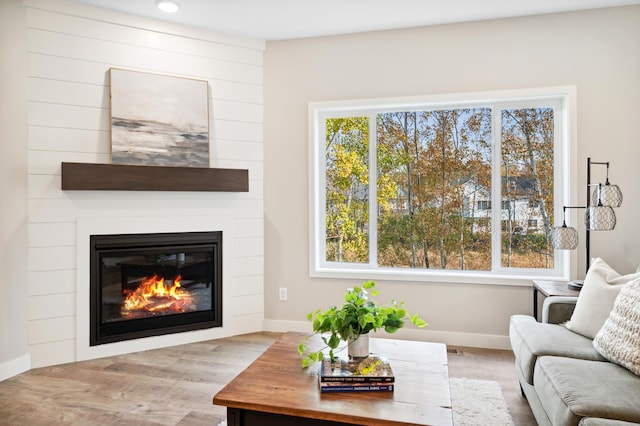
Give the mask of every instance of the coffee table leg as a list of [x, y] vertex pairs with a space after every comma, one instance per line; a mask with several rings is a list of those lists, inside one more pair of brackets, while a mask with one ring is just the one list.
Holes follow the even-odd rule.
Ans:
[[538, 291], [536, 287], [534, 285], [533, 292], [533, 315], [534, 319], [538, 320]]
[[227, 407], [227, 426], [242, 426], [242, 421], [241, 410], [234, 408]]

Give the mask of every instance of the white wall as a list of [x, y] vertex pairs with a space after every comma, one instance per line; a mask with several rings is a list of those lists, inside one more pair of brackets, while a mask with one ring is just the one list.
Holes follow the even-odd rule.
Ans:
[[30, 363], [27, 347], [27, 315], [26, 311], [27, 291], [27, 263], [26, 259], [27, 233], [26, 120], [26, 52], [25, 13], [20, 0], [2, 0], [0, 4], [0, 194], [2, 201], [0, 212], [0, 380], [29, 369]]
[[[263, 156], [262, 130], [263, 111], [263, 42], [229, 37], [193, 28], [173, 25], [56, 0], [27, 0], [28, 116], [28, 246], [28, 341], [33, 367], [69, 362], [77, 359], [76, 348], [84, 333], [76, 332], [76, 321], [86, 328], [77, 315], [88, 302], [87, 280], [76, 262], [86, 258], [79, 229], [82, 223], [104, 222], [111, 230], [117, 222], [130, 233], [131, 223], [151, 223], [159, 231], [172, 232], [209, 218], [210, 230], [224, 226], [225, 283], [224, 327], [205, 333], [192, 331], [191, 338], [197, 340], [260, 330], [263, 316]], [[110, 163], [110, 117], [108, 69], [115, 67], [207, 80], [210, 88], [210, 113], [211, 167], [249, 169], [249, 193], [86, 191], [61, 191], [60, 162]], [[176, 337], [148, 338], [145, 347], [135, 346], [135, 350], [186, 342]]]
[[[308, 269], [308, 160], [309, 142], [307, 120], [308, 102], [316, 101], [409, 96], [559, 86], [577, 86], [577, 149], [578, 181], [573, 196], [579, 203], [585, 203], [586, 157], [611, 162], [610, 181], [620, 184], [626, 199], [618, 211], [618, 226], [613, 232], [593, 233], [591, 255], [602, 257], [622, 273], [632, 272], [640, 262], [640, 222], [636, 218], [640, 205], [637, 183], [640, 179], [640, 147], [636, 123], [640, 110], [640, 6], [479, 22], [321, 38], [268, 42], [265, 57], [265, 310], [267, 329], [308, 328], [305, 323], [306, 313], [340, 302], [343, 289], [353, 283], [346, 280], [310, 279]], [[532, 313], [532, 292], [530, 287], [432, 283], [382, 282], [382, 295], [403, 300], [430, 323], [429, 328], [409, 333], [411, 337], [477, 346], [507, 347], [508, 319], [511, 314]], [[577, 257], [579, 274], [584, 275], [584, 245], [582, 241]], [[288, 287], [289, 302], [278, 302], [278, 287]], [[583, 236], [584, 227], [578, 224], [579, 233]]]

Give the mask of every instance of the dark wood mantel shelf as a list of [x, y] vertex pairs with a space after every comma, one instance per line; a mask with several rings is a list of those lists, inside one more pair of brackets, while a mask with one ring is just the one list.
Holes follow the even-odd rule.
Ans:
[[113, 190], [136, 191], [207, 191], [248, 192], [248, 170], [236, 169], [142, 166], [105, 164], [78, 163], [62, 162], [62, 190]]

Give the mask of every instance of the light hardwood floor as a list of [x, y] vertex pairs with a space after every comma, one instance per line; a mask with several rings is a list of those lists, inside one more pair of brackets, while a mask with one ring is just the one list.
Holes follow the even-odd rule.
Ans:
[[[212, 396], [247, 366], [278, 338], [279, 334], [263, 332], [94, 360], [36, 369], [0, 382], [0, 425], [163, 425], [217, 425], [225, 416], [225, 408], [212, 405]], [[508, 351], [449, 347], [449, 376], [491, 380], [499, 382], [516, 425], [536, 425], [525, 399], [521, 395], [515, 374], [513, 355]]]

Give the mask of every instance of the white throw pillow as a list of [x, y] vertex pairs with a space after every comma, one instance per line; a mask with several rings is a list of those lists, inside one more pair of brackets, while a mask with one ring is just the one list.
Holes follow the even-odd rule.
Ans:
[[600, 258], [595, 258], [592, 263], [586, 275], [584, 283], [571, 318], [567, 325], [570, 330], [589, 338], [593, 339], [607, 319], [621, 288], [626, 284], [640, 277], [638, 272], [622, 276], [614, 270]]
[[624, 286], [617, 297], [612, 311], [602, 327], [595, 336], [593, 343], [594, 348], [604, 357], [610, 361], [626, 368], [635, 374], [640, 376], [640, 278]]

